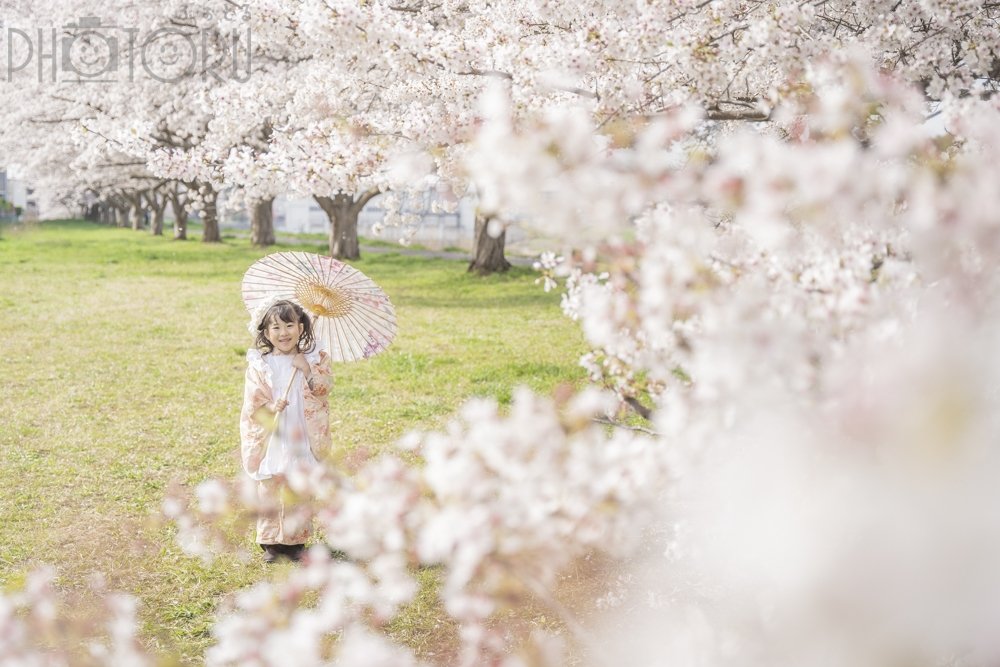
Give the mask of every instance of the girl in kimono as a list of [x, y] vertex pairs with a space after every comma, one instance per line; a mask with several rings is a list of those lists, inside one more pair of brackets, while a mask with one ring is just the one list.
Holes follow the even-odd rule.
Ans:
[[[256, 540], [263, 550], [265, 562], [272, 562], [282, 556], [298, 561], [311, 532], [312, 514], [305, 504], [296, 502], [284, 479], [292, 468], [314, 466], [327, 455], [331, 444], [327, 395], [332, 381], [330, 356], [324, 351], [317, 349], [309, 316], [298, 304], [288, 300], [272, 299], [256, 310], [249, 327], [255, 338], [255, 346], [248, 350], [244, 397], [240, 421], [242, 465], [246, 473], [257, 482], [260, 507], [257, 523]], [[285, 388], [290, 386], [287, 400], [283, 399]]]

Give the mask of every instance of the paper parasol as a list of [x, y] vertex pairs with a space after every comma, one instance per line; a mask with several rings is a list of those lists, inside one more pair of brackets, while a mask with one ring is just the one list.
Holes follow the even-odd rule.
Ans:
[[250, 313], [275, 296], [297, 302], [312, 318], [316, 343], [330, 354], [333, 361], [348, 362], [366, 359], [386, 349], [395, 336], [397, 329], [395, 312], [387, 296], [372, 280], [356, 269], [334, 258], [305, 252], [277, 252], [259, 259], [246, 272], [242, 281], [242, 298]]

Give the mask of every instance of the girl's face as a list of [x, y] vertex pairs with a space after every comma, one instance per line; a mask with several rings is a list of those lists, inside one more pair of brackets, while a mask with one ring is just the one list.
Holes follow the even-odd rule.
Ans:
[[298, 343], [303, 331], [303, 325], [299, 322], [287, 322], [275, 316], [268, 324], [265, 329], [265, 336], [277, 352], [283, 354], [289, 354], [298, 350]]

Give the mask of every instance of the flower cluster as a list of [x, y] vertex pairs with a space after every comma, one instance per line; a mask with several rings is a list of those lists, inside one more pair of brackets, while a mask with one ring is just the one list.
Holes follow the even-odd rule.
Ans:
[[123, 667], [146, 667], [155, 664], [153, 657], [141, 645], [138, 638], [137, 601], [134, 597], [118, 593], [109, 593], [101, 576], [97, 575], [90, 581], [88, 594], [94, 602], [82, 614], [79, 608], [75, 613], [67, 608], [56, 591], [54, 569], [42, 568], [30, 573], [21, 591], [0, 596], [0, 662], [12, 665], [70, 664], [83, 666], [116, 665]]

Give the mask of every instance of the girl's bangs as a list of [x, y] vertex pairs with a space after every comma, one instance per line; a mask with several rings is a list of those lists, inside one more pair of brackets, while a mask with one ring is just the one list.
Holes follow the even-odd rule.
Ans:
[[294, 306], [288, 303], [276, 304], [269, 312], [265, 320], [265, 326], [269, 325], [277, 318], [284, 322], [291, 322], [296, 323], [300, 321], [298, 314]]

